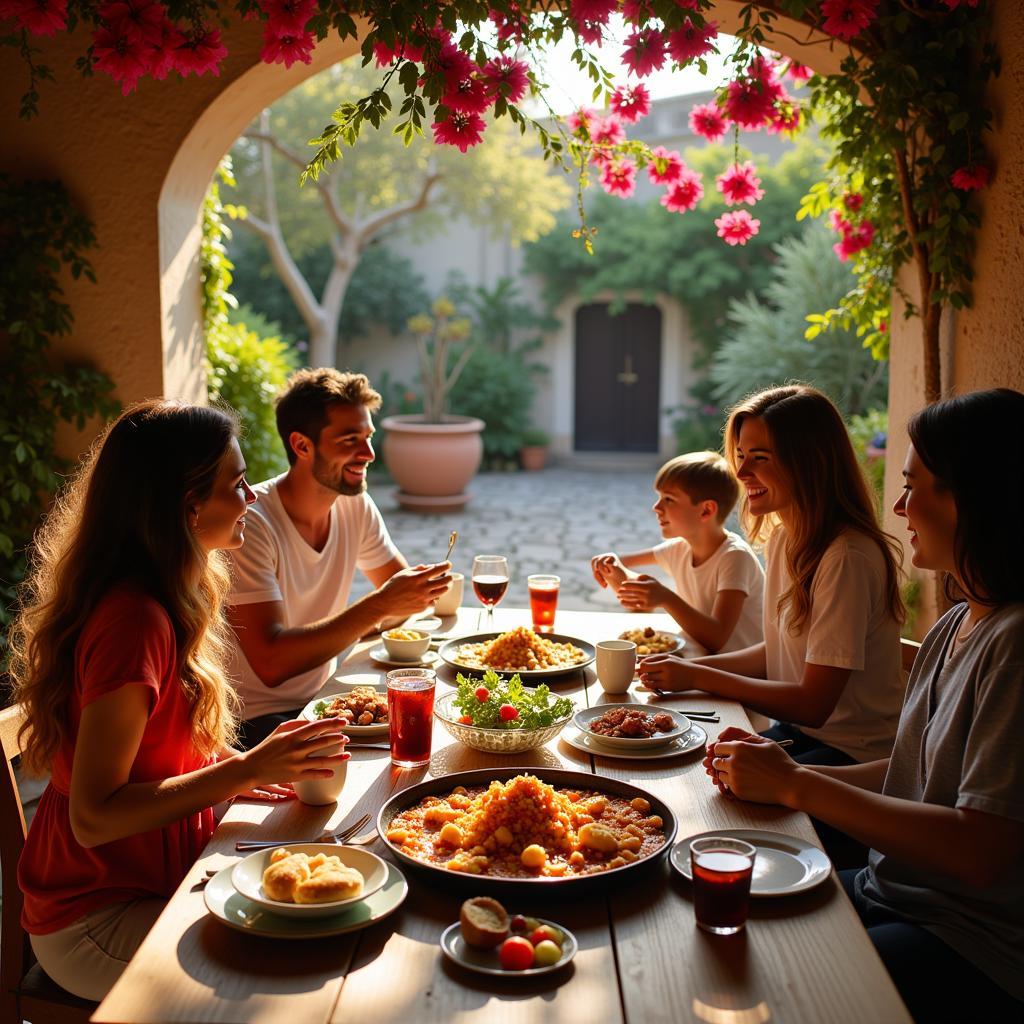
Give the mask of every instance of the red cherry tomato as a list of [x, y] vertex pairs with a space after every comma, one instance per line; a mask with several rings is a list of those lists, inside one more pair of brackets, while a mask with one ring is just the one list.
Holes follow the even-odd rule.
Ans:
[[486, 686], [482, 685], [475, 690], [475, 695], [480, 703], [485, 703], [489, 698], [490, 692]]
[[499, 957], [502, 967], [506, 970], [524, 970], [533, 966], [534, 956], [534, 946], [526, 939], [519, 936], [513, 936], [504, 941], [499, 951]]
[[472, 725], [473, 721], [472, 717], [468, 715], [464, 715], [459, 718], [460, 724], [467, 725]]
[[520, 716], [518, 710], [511, 704], [506, 703], [501, 705], [499, 711], [499, 715], [502, 721], [511, 721], [516, 719]]

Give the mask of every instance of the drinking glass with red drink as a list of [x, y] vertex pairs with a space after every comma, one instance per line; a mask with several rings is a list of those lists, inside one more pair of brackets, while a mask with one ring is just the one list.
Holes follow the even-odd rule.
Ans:
[[737, 933], [745, 926], [749, 909], [749, 898], [756, 848], [750, 844], [734, 838], [710, 836], [692, 841], [690, 848], [695, 915], [698, 927], [714, 934], [729, 935]]
[[527, 578], [533, 629], [538, 632], [549, 632], [553, 631], [560, 582], [560, 578], [555, 575], [532, 574]]
[[474, 558], [472, 570], [472, 583], [474, 591], [486, 611], [488, 629], [493, 629], [493, 610], [503, 597], [508, 587], [509, 581], [508, 563], [506, 556], [486, 555], [479, 555]]
[[426, 765], [430, 761], [436, 674], [432, 669], [410, 668], [390, 671], [387, 675], [387, 686], [391, 756], [392, 763], [398, 767], [409, 768]]

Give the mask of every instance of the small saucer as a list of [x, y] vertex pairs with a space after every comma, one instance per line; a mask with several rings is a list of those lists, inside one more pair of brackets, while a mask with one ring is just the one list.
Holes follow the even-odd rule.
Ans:
[[578, 945], [575, 936], [563, 926], [547, 920], [539, 919], [540, 923], [556, 926], [564, 935], [561, 958], [554, 964], [517, 970], [508, 970], [501, 967], [497, 949], [481, 949], [468, 945], [462, 937], [459, 921], [451, 925], [443, 932], [440, 941], [441, 949], [446, 957], [463, 968], [482, 974], [504, 977], [534, 977], [558, 971], [569, 963], [577, 953]]
[[376, 663], [395, 668], [424, 667], [432, 666], [440, 660], [439, 655], [430, 649], [420, 658], [409, 660], [397, 660], [391, 657], [384, 645], [380, 644], [369, 651], [369, 655]]

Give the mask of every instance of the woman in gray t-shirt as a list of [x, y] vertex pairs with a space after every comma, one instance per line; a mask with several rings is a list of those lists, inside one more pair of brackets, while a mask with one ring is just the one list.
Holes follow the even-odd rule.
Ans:
[[917, 1021], [1024, 1021], [1024, 689], [1024, 540], [1018, 522], [1024, 499], [1024, 450], [1019, 443], [1024, 423], [1024, 395], [1005, 388], [964, 395], [926, 408], [907, 425], [912, 443], [904, 467], [905, 487], [893, 510], [907, 521], [915, 567], [946, 572], [947, 591], [955, 603], [926, 636], [912, 672], [891, 757], [844, 768], [801, 767], [771, 742], [728, 729], [710, 748], [704, 765], [720, 789], [747, 800], [781, 803], [825, 821], [872, 847], [867, 869], [844, 873], [844, 884], [908, 1007]]

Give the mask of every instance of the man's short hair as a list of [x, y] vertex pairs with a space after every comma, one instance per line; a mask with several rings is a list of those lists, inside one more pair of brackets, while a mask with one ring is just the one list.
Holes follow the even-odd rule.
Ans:
[[365, 406], [373, 413], [381, 407], [381, 395], [372, 388], [367, 377], [359, 373], [341, 372], [333, 368], [302, 369], [290, 377], [275, 402], [277, 430], [282, 440], [289, 463], [294, 464], [297, 458], [289, 442], [290, 434], [297, 432], [309, 437], [314, 444], [318, 443], [320, 434], [327, 423], [330, 409], [337, 405]]
[[717, 505], [717, 521], [723, 523], [735, 506], [740, 496], [740, 484], [724, 457], [715, 452], [703, 451], [684, 454], [671, 459], [661, 467], [655, 481], [655, 488], [660, 491], [672, 486], [684, 493], [695, 503], [712, 499]]

